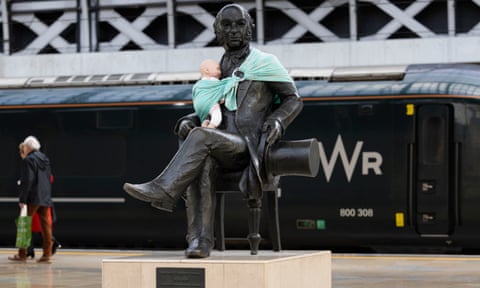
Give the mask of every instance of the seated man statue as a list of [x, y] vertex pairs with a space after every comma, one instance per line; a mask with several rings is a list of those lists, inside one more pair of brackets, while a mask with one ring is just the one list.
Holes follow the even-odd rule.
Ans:
[[223, 78], [234, 77], [234, 104], [227, 107], [222, 103], [222, 121], [218, 129], [200, 128], [200, 121], [194, 113], [179, 119], [175, 128], [177, 134], [183, 142], [167, 167], [152, 181], [141, 184], [133, 184], [125, 183], [124, 190], [133, 197], [147, 202], [159, 209], [172, 211], [177, 201], [186, 193], [188, 230], [187, 239], [189, 245], [185, 252], [186, 257], [201, 258], [208, 257], [213, 247], [213, 233], [215, 205], [215, 182], [217, 173], [227, 171], [241, 171], [239, 190], [244, 193], [249, 209], [249, 219], [255, 219], [249, 223], [250, 233], [247, 237], [251, 244], [257, 247], [261, 237], [258, 232], [261, 210], [262, 188], [268, 181], [264, 167], [264, 152], [268, 146], [277, 142], [302, 109], [303, 105], [293, 81], [275, 56], [250, 47], [254, 26], [251, 17], [243, 7], [236, 4], [230, 4], [223, 7], [218, 13], [214, 22], [214, 28], [217, 40], [226, 49], [220, 63]]

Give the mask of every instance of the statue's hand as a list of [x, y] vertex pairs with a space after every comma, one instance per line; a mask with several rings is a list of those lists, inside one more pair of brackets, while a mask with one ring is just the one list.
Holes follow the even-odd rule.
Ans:
[[264, 123], [262, 131], [267, 134], [267, 138], [266, 139], [267, 143], [272, 144], [276, 142], [282, 135], [283, 130], [278, 120], [270, 119]]
[[195, 124], [191, 121], [187, 120], [183, 120], [180, 124], [178, 130], [178, 135], [181, 139], [185, 139], [189, 133], [194, 127], [195, 129]]

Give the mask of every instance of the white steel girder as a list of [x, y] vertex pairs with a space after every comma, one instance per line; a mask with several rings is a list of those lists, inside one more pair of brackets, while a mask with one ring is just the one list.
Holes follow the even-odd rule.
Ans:
[[[99, 51], [119, 51], [130, 41], [134, 43], [142, 50], [185, 48], [199, 48], [204, 47], [214, 40], [215, 36], [212, 25], [215, 17], [200, 4], [215, 1], [171, 0], [82, 0], [14, 1], [0, 0], [4, 55], [8, 55], [12, 49], [10, 40], [9, 21], [14, 21], [28, 28], [36, 34], [35, 38], [18, 52], [18, 46], [14, 54], [20, 55], [37, 54], [49, 44], [60, 53], [68, 53], [96, 51], [97, 45]], [[239, 3], [257, 17], [258, 29], [265, 27], [264, 19], [265, 7], [276, 9], [295, 22], [294, 26], [278, 38], [264, 43], [263, 31], [257, 31], [258, 44], [294, 44], [307, 33], [314, 35], [321, 42], [384, 40], [388, 39], [401, 28], [405, 28], [422, 38], [445, 37], [430, 30], [417, 16], [436, 0], [414, 0], [405, 8], [398, 7], [393, 0], [339, 0], [311, 1], [308, 13], [296, 6], [293, 0], [252, 0]], [[365, 36], [358, 35], [357, 27], [358, 23], [357, 6], [364, 2], [375, 6], [392, 19], [377, 31], [371, 31], [371, 35]], [[187, 43], [177, 44], [175, 38], [176, 26], [183, 25], [172, 20], [177, 11], [190, 16], [204, 27], [197, 35], [191, 35], [192, 40]], [[321, 22], [337, 9], [349, 7], [349, 16], [338, 21], [349, 21], [350, 37], [337, 35]], [[156, 19], [166, 15], [168, 19], [168, 44], [159, 44], [143, 31]], [[109, 41], [98, 43], [96, 21], [108, 22], [119, 33]], [[454, 17], [458, 17], [455, 10], [455, 0], [444, 0], [448, 14], [448, 36], [453, 37], [457, 35]], [[145, 7], [144, 12], [132, 21], [123, 16], [115, 10], [116, 8]], [[80, 33], [76, 43], [70, 43], [61, 36], [63, 31], [74, 23]], [[36, 13], [53, 11], [64, 13], [51, 24], [46, 24], [37, 17]], [[475, 26], [463, 35], [480, 36], [480, 20]], [[480, 0], [471, 0], [475, 5], [480, 6]], [[250, 10], [256, 9], [256, 14]]]

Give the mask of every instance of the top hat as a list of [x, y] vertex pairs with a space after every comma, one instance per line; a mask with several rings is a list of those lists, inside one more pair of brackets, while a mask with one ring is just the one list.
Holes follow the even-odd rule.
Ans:
[[282, 176], [297, 176], [314, 177], [318, 174], [320, 162], [319, 148], [317, 139], [311, 138], [312, 139], [294, 140], [290, 141], [286, 140], [279, 141], [273, 145], [266, 151], [265, 164], [266, 172], [269, 177]]

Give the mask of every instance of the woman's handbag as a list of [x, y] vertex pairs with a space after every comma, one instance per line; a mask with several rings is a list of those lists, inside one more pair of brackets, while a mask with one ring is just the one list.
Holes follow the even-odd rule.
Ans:
[[17, 228], [16, 243], [16, 247], [19, 248], [26, 248], [30, 246], [31, 238], [31, 226], [32, 218], [31, 216], [27, 216], [27, 204], [26, 206], [25, 204], [21, 210], [20, 215], [17, 219], [16, 222]]

